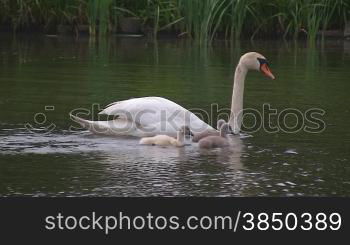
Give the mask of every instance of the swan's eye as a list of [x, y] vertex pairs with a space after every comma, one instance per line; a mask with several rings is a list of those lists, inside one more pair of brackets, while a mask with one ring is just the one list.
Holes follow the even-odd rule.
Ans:
[[266, 59], [262, 58], [257, 58], [258, 62], [259, 61], [261, 67], [263, 64], [265, 64], [269, 65], [268, 61]]

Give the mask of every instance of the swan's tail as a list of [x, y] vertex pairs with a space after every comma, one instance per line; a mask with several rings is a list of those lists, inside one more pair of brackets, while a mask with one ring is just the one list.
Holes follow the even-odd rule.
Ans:
[[94, 121], [83, 119], [74, 115], [70, 114], [70, 118], [74, 121], [81, 125], [84, 128], [95, 134], [107, 135], [122, 136], [137, 136], [139, 137], [148, 136], [148, 134], [140, 132], [135, 127], [133, 123], [127, 120], [119, 119], [104, 121]]
[[84, 128], [95, 134], [111, 135], [114, 134], [109, 131], [114, 131], [110, 129], [109, 121], [94, 121], [83, 119], [74, 115], [70, 114], [70, 118], [74, 121], [81, 125]]
[[82, 126], [87, 129], [90, 129], [94, 122], [92, 121], [86, 120], [78, 117], [71, 114], [70, 113], [70, 118], [74, 121], [78, 123]]

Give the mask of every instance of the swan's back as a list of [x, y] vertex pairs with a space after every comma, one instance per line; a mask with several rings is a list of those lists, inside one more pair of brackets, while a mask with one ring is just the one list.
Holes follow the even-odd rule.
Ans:
[[192, 139], [193, 142], [197, 142], [203, 138], [210, 136], [218, 136], [221, 134], [217, 131], [211, 130], [206, 130], [206, 131], [199, 133], [195, 134]]
[[213, 136], [208, 136], [200, 140], [199, 141], [198, 143], [200, 148], [206, 149], [215, 148], [220, 148], [225, 147], [229, 145], [229, 142], [227, 138], [219, 136], [215, 136], [211, 135]]

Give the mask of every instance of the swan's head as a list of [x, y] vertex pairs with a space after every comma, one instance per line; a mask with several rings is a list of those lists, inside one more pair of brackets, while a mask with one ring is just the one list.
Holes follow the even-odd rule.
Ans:
[[220, 130], [220, 129], [225, 122], [226, 124], [226, 121], [222, 119], [219, 119], [217, 122], [217, 129]]
[[247, 69], [250, 70], [254, 70], [262, 72], [263, 74], [272, 79], [275, 79], [275, 77], [272, 73], [269, 67], [269, 64], [266, 58], [262, 55], [256, 52], [251, 52], [244, 54], [240, 59], [239, 64], [243, 66]]

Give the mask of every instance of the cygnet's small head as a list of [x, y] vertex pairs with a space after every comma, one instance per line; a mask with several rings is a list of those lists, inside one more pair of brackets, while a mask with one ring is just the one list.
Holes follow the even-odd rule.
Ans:
[[220, 136], [224, 137], [231, 132], [230, 124], [229, 123], [225, 123], [221, 126], [220, 131]]
[[179, 130], [179, 133], [182, 135], [190, 135], [194, 136], [193, 135], [189, 127], [187, 126], [181, 126]]
[[256, 52], [249, 52], [245, 54], [240, 58], [239, 64], [244, 66], [245, 67], [249, 70], [254, 70], [262, 72], [263, 74], [272, 79], [275, 79], [275, 77], [272, 73], [269, 67], [269, 64], [266, 58], [262, 55]]
[[222, 125], [226, 123], [226, 121], [222, 119], [221, 119], [217, 121], [217, 130], [220, 130], [222, 126]]

